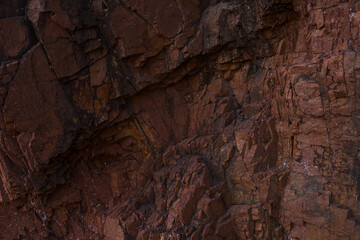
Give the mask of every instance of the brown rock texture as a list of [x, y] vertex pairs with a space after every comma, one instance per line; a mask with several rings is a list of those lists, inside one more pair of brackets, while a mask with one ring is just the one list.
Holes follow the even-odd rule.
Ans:
[[354, 0], [107, 0], [1, 0], [0, 8], [0, 239], [94, 239], [117, 240], [173, 239], [210, 240], [255, 239], [360, 240], [360, 1]]

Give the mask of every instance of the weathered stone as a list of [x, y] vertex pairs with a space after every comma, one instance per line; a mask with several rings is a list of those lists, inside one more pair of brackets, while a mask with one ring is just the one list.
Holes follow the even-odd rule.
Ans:
[[32, 33], [29, 28], [29, 24], [25, 17], [15, 17], [13, 18], [5, 18], [0, 20], [0, 61], [8, 60], [20, 57], [20, 56], [27, 51], [32, 43], [32, 37], [33, 39]]
[[47, 0], [4, 0], [0, 7], [0, 239], [248, 239], [359, 239], [360, 233], [360, 166], [359, 161], [360, 87], [360, 2], [351, 0], [256, 0], [252, 1], [128, 0], [59, 1]]

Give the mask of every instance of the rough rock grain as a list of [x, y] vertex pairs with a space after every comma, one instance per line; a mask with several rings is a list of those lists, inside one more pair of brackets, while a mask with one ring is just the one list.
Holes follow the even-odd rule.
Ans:
[[199, 0], [77, 0], [2, 0], [0, 7], [0, 239], [205, 239], [209, 240], [234, 239], [339, 239], [360, 240], [360, 2], [353, 0], [257, 0], [251, 1]]

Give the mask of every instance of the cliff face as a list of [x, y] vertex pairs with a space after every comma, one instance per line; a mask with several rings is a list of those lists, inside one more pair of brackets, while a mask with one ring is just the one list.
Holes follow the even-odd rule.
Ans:
[[236, 1], [196, 0], [62, 0], [5, 0], [0, 3], [0, 239], [292, 239], [360, 239], [360, 53], [360, 1], [351, 0], [240, 0]]

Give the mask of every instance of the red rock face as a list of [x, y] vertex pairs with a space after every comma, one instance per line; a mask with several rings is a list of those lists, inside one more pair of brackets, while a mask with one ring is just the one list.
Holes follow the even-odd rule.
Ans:
[[146, 0], [63, 0], [3, 0], [0, 6], [0, 239], [231, 239], [360, 239], [360, 49], [360, 2], [353, 0], [258, 0], [252, 1]]

